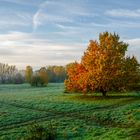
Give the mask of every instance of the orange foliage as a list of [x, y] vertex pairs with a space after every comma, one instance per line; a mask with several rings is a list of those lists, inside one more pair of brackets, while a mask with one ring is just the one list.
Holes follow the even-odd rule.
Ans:
[[87, 89], [86, 84], [87, 86], [86, 76], [87, 72], [84, 67], [80, 64], [76, 62], [71, 64], [70, 64], [67, 69], [67, 72], [68, 78], [69, 79], [65, 80], [65, 85], [67, 90], [70, 91], [81, 91], [81, 90], [85, 92], [87, 91]]
[[68, 91], [80, 91], [84, 92], [93, 91], [99, 91], [103, 93], [104, 96], [108, 91], [115, 90], [126, 90], [128, 89], [130, 84], [135, 83], [137, 84], [139, 81], [139, 65], [135, 57], [130, 58], [125, 56], [125, 52], [127, 51], [128, 44], [125, 43], [121, 41], [119, 41], [119, 36], [117, 35], [106, 32], [104, 33], [99, 35], [99, 43], [96, 41], [91, 40], [88, 47], [83, 56], [80, 64], [78, 63], [74, 63], [69, 66], [67, 70], [68, 79], [65, 82], [65, 86]]

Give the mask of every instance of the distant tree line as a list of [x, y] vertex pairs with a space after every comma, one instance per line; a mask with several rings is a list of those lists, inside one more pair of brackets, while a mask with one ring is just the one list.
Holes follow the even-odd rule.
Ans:
[[0, 84], [20, 84], [25, 82], [24, 71], [22, 70], [19, 71], [16, 67], [17, 66], [11, 65], [0, 63]]
[[66, 78], [66, 67], [64, 66], [48, 66], [47, 69], [48, 77], [48, 81], [54, 83], [59, 83], [64, 82], [64, 81]]
[[64, 66], [53, 66], [43, 67], [38, 70], [33, 71], [33, 68], [31, 66], [27, 66], [25, 70], [18, 70], [15, 65], [11, 65], [2, 63], [0, 63], [0, 84], [20, 84], [28, 82], [29, 83], [33, 86], [43, 86], [47, 85], [48, 82], [57, 83], [64, 82], [64, 81], [66, 78], [66, 67]]
[[31, 66], [27, 66], [25, 71], [25, 75], [26, 83], [27, 81], [30, 85], [31, 83], [31, 86], [37, 86], [35, 87], [42, 86], [47, 86], [48, 82], [48, 76], [47, 71], [45, 67], [40, 68], [40, 69], [33, 72], [33, 70]]
[[33, 70], [31, 66], [27, 66], [25, 72], [25, 76], [26, 82], [30, 83], [33, 86], [45, 86], [49, 83], [47, 82], [57, 83], [64, 82], [64, 81], [66, 78], [66, 68], [63, 66], [48, 66], [47, 68], [43, 67], [38, 70], [34, 71]]

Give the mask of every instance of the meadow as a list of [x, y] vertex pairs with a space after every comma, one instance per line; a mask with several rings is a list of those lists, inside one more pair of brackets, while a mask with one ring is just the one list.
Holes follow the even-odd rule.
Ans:
[[135, 92], [127, 93], [112, 93], [107, 97], [102, 97], [100, 93], [93, 94], [87, 95], [83, 95], [79, 93], [64, 93], [64, 85], [61, 83], [49, 83], [47, 87], [32, 87], [28, 84], [16, 85], [0, 85], [0, 140], [19, 140], [26, 135], [28, 127], [36, 122], [42, 125], [46, 126], [50, 123], [52, 124], [57, 133], [57, 139], [60, 140], [140, 140], [140, 94]]

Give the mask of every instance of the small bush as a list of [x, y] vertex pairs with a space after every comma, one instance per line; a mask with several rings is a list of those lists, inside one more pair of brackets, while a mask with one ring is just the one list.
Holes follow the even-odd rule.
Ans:
[[55, 140], [56, 138], [56, 133], [53, 128], [51, 124], [48, 126], [48, 128], [43, 127], [42, 125], [35, 124], [31, 126], [28, 130], [27, 136], [22, 140]]
[[41, 84], [41, 78], [37, 75], [33, 75], [31, 79], [31, 86], [33, 86], [37, 87], [41, 85], [40, 82]]

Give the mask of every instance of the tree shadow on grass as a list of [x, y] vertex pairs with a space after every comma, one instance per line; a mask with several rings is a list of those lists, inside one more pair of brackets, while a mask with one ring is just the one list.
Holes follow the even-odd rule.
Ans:
[[91, 95], [85, 95], [81, 94], [79, 95], [74, 95], [69, 98], [73, 99], [86, 100], [92, 100], [90, 101], [95, 100], [106, 100], [110, 99], [108, 100], [117, 99], [133, 99], [140, 100], [140, 95], [138, 94], [131, 95], [123, 94], [125, 95], [121, 94], [117, 95], [118, 94], [112, 94], [105, 96], [100, 95], [102, 94], [96, 95], [98, 94], [94, 95], [89, 94]]

